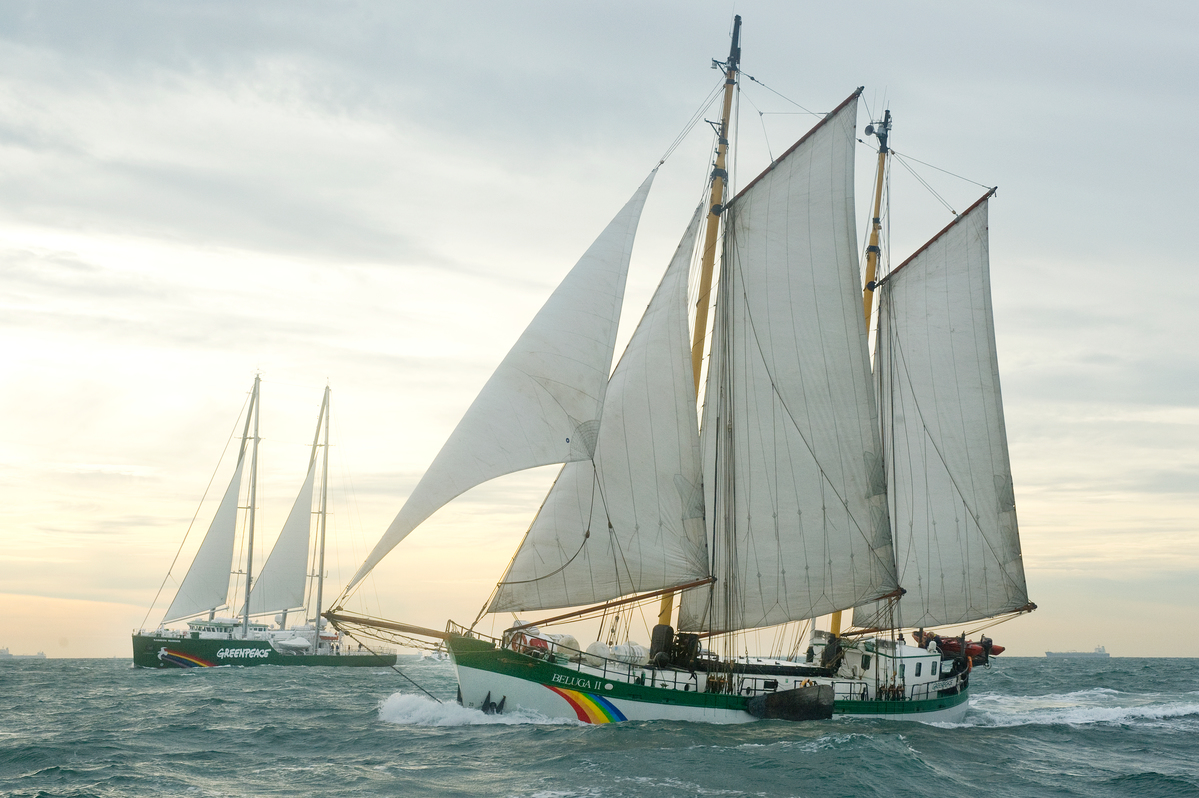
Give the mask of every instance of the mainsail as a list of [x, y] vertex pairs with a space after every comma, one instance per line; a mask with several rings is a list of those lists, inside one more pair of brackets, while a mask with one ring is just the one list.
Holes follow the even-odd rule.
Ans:
[[233, 560], [239, 495], [246, 452], [244, 437], [234, 475], [225, 492], [203, 541], [162, 622], [168, 623], [226, 605]]
[[473, 487], [498, 476], [542, 465], [592, 459], [608, 380], [610, 374], [631, 249], [644, 202], [653, 180], [655, 169], [566, 276], [489, 379], [393, 521], [346, 588], [347, 592], [412, 530], [449, 501]]
[[565, 465], [493, 596], [488, 612], [537, 610], [574, 606], [688, 583], [707, 576], [696, 403], [691, 367], [687, 303], [688, 272], [702, 211], [698, 209], [608, 384], [594, 458]]
[[998, 370], [990, 292], [988, 248], [988, 194], [880, 283], [876, 367], [887, 457], [887, 478], [900, 583], [906, 590], [893, 621], [884, 616], [885, 609], [873, 604], [854, 609], [854, 625], [868, 629], [894, 625], [917, 627], [961, 623], [1026, 608], [1028, 600], [1020, 548]]
[[877, 415], [861, 307], [853, 198], [856, 92], [731, 202], [726, 210], [725, 245], [704, 411], [704, 486], [716, 586], [686, 592], [680, 611], [680, 629], [725, 632], [810, 618], [884, 596], [897, 588], [886, 505]]

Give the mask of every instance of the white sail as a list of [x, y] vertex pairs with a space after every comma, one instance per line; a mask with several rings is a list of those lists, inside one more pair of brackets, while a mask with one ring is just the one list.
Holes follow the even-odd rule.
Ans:
[[215, 515], [195, 557], [163, 619], [164, 624], [211, 610], [226, 604], [233, 559], [239, 494], [245, 457], [244, 442], [233, 477], [219, 505]]
[[[987, 204], [985, 198], [895, 271], [880, 286], [879, 328], [876, 367], [888, 465], [888, 486], [900, 583], [905, 590], [895, 622], [908, 627], [956, 624], [1021, 609], [1028, 603], [1018, 533], [995, 346], [989, 277]], [[874, 604], [854, 609], [854, 625], [869, 628], [887, 624]]]
[[893, 592], [897, 587], [885, 501], [880, 443], [861, 304], [854, 218], [853, 175], [857, 97], [856, 93], [737, 197], [726, 210], [725, 252], [704, 412], [704, 479], [715, 586], [687, 592], [680, 611], [679, 628], [720, 632], [773, 625], [848, 608]]
[[378, 543], [347, 587], [348, 591], [419, 524], [459, 494], [494, 477], [533, 467], [592, 458], [612, 360], [630, 254], [641, 211], [655, 173], [651, 174], [562, 281], [491, 376]]
[[[283, 611], [303, 606], [307, 573], [308, 553], [311, 533], [312, 505], [317, 462], [313, 457], [305, 480], [279, 536], [253, 585], [249, 600], [250, 615]], [[245, 614], [244, 606], [239, 614]]]
[[565, 464], [491, 601], [488, 612], [513, 612], [576, 606], [687, 583], [707, 576], [707, 553], [704, 539], [698, 429], [688, 327], [687, 280], [701, 213], [698, 209], [608, 384], [594, 459]]

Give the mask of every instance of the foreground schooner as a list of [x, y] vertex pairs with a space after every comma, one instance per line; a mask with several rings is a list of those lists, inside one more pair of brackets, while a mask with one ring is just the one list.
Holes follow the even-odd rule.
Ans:
[[[497, 368], [353, 580], [346, 592], [425, 519], [462, 492], [502, 474], [551, 463], [565, 464], [481, 615], [574, 609], [534, 623], [517, 622], [497, 640], [451, 622], [445, 632], [355, 616], [336, 607], [325, 616], [354, 633], [442, 639], [454, 661], [462, 704], [492, 713], [519, 708], [589, 722], [659, 719], [740, 722], [764, 718], [803, 720], [842, 714], [954, 722], [966, 712], [971, 668], [1001, 648], [919, 632], [920, 645], [907, 645], [900, 629], [945, 627], [1030, 610], [1020, 553], [992, 326], [987, 249], [989, 192], [911, 258], [878, 278], [880, 215], [891, 114], [865, 130], [879, 142], [874, 210], [863, 282], [857, 252], [853, 193], [858, 89], [734, 197], [725, 201], [730, 110], [739, 75], [739, 17], [724, 72], [723, 114], [709, 189], [615, 370], [610, 371], [631, 246], [653, 172], [556, 289]], [[750, 657], [744, 633], [833, 614], [830, 631], [816, 630], [788, 656]], [[659, 603], [648, 649], [627, 640], [631, 608]], [[582, 647], [572, 634], [550, 634], [545, 627], [597, 617], [607, 639]], [[695, 321], [688, 319], [688, 276], [703, 225]], [[720, 256], [710, 343], [707, 320], [717, 250]], [[872, 371], [868, 327], [878, 317]], [[840, 612], [853, 609], [852, 628], [843, 631]]]
[[[351, 644], [322, 619], [318, 630], [324, 580], [324, 558], [327, 511], [328, 447], [330, 390], [325, 389], [306, 476], [293, 507], [261, 572], [254, 579], [253, 542], [256, 499], [260, 378], [256, 377], [250, 398], [234, 474], [205, 537], [158, 629], [137, 631], [133, 636], [134, 665], [149, 668], [179, 668], [249, 665], [385, 666], [396, 663], [395, 653], [366, 651]], [[246, 527], [245, 593], [239, 618], [216, 618], [216, 610], [228, 606], [232, 575], [239, 503], [247, 455], [250, 461]], [[316, 544], [312, 549], [314, 574], [309, 572], [309, 554], [318, 464], [320, 481]], [[302, 616], [311, 620], [288, 627], [288, 612], [305, 608], [307, 592], [311, 611]], [[187, 620], [187, 630], [170, 629], [166, 625]], [[274, 615], [275, 626], [252, 618]]]

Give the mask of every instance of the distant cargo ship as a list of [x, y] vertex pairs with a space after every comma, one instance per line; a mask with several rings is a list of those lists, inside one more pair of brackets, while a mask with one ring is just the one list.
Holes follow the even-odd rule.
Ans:
[[43, 659], [47, 656], [42, 651], [35, 654], [25, 655], [15, 655], [10, 653], [8, 648], [0, 648], [0, 658], [25, 659], [29, 659], [34, 658]]
[[1091, 652], [1068, 651], [1066, 652], [1056, 652], [1046, 651], [1046, 657], [1092, 658], [1107, 658], [1111, 655], [1106, 651], [1104, 646], [1098, 646]]

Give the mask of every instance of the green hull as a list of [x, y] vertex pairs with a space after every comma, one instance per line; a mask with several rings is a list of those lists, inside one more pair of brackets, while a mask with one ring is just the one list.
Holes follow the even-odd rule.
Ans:
[[895, 701], [865, 700], [835, 700], [834, 705], [834, 715], [884, 717], [904, 717], [904, 719], [914, 719], [910, 716], [933, 713], [943, 713], [967, 703], [969, 699], [969, 687], [963, 687], [960, 692], [947, 696], [928, 699]]
[[[657, 687], [652, 679], [646, 684], [626, 680], [629, 671], [642, 669], [614, 668], [610, 678], [580, 673], [577, 668], [538, 659], [506, 649], [501, 649], [486, 641], [454, 635], [448, 641], [448, 648], [461, 675], [462, 668], [514, 678], [532, 684], [584, 692], [579, 694], [595, 698], [590, 693], [600, 693], [608, 701], [626, 701], [661, 707], [671, 706], [718, 712], [746, 712], [748, 700], [743, 696], [720, 693], [697, 692], [693, 690]], [[580, 719], [586, 722], [597, 722], [592, 716], [598, 713], [584, 709], [574, 708]], [[672, 673], [672, 678], [682, 685], [687, 683], [687, 673]]]
[[286, 654], [278, 652], [265, 640], [246, 640], [140, 635], [133, 635], [133, 657], [135, 666], [145, 668], [179, 668], [263, 665], [345, 667], [386, 667], [396, 664], [396, 654], [379, 655], [366, 653], [328, 654]]
[[[685, 671], [659, 671], [638, 667], [616, 666], [600, 674], [563, 661], [551, 662], [499, 647], [489, 641], [453, 635], [447, 642], [458, 673], [461, 700], [465, 706], [501, 711], [485, 705], [506, 697], [508, 706], [522, 706], [552, 717], [576, 717], [583, 722], [598, 723], [626, 720], [670, 719], [739, 722], [753, 720], [747, 696], [720, 692], [712, 693], [686, 689], [691, 676]], [[957, 693], [920, 700], [833, 700], [833, 715], [877, 717], [934, 722], [955, 719], [967, 709], [968, 690], [965, 686]], [[567, 702], [569, 710], [548, 694], [552, 691]]]

